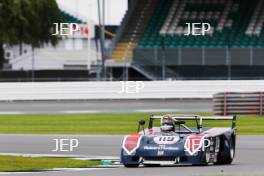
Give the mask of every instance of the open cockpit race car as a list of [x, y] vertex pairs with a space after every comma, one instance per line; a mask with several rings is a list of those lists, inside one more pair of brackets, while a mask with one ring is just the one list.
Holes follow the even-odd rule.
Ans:
[[[171, 165], [197, 165], [220, 164], [231, 164], [235, 156], [236, 136], [236, 116], [209, 116], [187, 115], [171, 115], [157, 116], [151, 115], [147, 129], [144, 128], [145, 124], [145, 120], [140, 120], [138, 126], [138, 132], [139, 133], [125, 136], [123, 142], [121, 152], [121, 162], [126, 167], [137, 167], [141, 164], [148, 166]], [[203, 128], [203, 121], [209, 120], [229, 120], [232, 122], [231, 127], [227, 128], [218, 127], [212, 128]], [[187, 127], [187, 122], [193, 125], [195, 127]]]

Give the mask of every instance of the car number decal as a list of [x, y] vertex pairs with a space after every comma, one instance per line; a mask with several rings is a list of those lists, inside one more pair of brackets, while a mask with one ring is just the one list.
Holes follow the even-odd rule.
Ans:
[[157, 136], [153, 138], [154, 142], [157, 144], [175, 144], [179, 139], [179, 137], [173, 136]]

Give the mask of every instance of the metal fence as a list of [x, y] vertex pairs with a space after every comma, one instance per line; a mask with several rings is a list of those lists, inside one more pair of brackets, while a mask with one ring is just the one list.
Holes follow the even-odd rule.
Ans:
[[[161, 48], [136, 48], [134, 51], [134, 55], [133, 62], [142, 68], [147, 68], [144, 70], [151, 70], [153, 75], [157, 75], [153, 79], [155, 80], [171, 78], [178, 79], [186, 79], [186, 75], [185, 77], [184, 74], [186, 69], [181, 70], [181, 68], [196, 67], [203, 68], [207, 68], [207, 73], [203, 75], [193, 75], [194, 79], [199, 78], [203, 76], [212, 77], [224, 77], [224, 79], [236, 79], [237, 77], [250, 76], [257, 78], [263, 76], [263, 71], [264, 61], [263, 57], [264, 53], [264, 48], [230, 48], [226, 47], [226, 48]], [[171, 68], [174, 68], [175, 76], [172, 76], [172, 74], [167, 74], [167, 70], [171, 70]], [[195, 71], [189, 71], [189, 73], [193, 73]], [[182, 75], [185, 78], [181, 78]], [[191, 76], [187, 76], [187, 78]]]
[[263, 115], [264, 111], [263, 103], [264, 103], [263, 98], [264, 100], [264, 92], [248, 92], [240, 93], [230, 92], [227, 92], [223, 93], [219, 93], [214, 95], [213, 98], [213, 110], [215, 114], [220, 115], [227, 115], [246, 114], [259, 115]]
[[166, 49], [158, 48], [136, 48], [134, 51], [134, 60], [143, 64], [144, 65], [149, 65], [153, 66], [162, 64], [164, 58], [166, 66], [177, 66], [181, 65], [186, 66], [190, 65], [195, 66], [193, 65], [214, 66], [224, 65], [241, 66], [245, 66], [264, 65], [263, 54], [264, 56], [264, 48], [231, 48], [225, 47], [227, 48], [164, 48]]

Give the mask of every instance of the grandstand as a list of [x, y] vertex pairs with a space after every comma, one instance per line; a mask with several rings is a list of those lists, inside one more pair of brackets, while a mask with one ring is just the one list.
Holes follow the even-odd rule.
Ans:
[[[264, 12], [261, 8], [264, 1], [259, 1], [259, 5], [256, 9], [254, 4], [250, 3], [250, 6], [242, 1], [222, 0], [196, 0], [188, 1], [173, 0], [169, 1], [161, 1], [160, 8], [156, 12], [145, 33], [144, 36], [140, 42], [140, 47], [144, 48], [153, 47], [161, 47], [162, 42], [161, 41], [163, 36], [165, 47], [171, 48], [180, 47], [223, 47], [227, 46], [232, 47], [263, 47], [264, 45], [263, 35], [264, 33], [262, 29], [263, 21], [260, 14]], [[211, 31], [205, 36], [189, 36], [183, 35], [187, 31], [186, 23], [198, 23], [205, 23], [203, 22], [209, 23], [213, 26]], [[252, 13], [257, 13], [251, 18], [245, 18], [245, 14]], [[250, 9], [255, 9], [255, 12]]]
[[[260, 0], [155, 0], [139, 0], [128, 11], [120, 27], [118, 36], [115, 40], [111, 57], [113, 61], [117, 63], [124, 62], [131, 63], [131, 69], [141, 73], [150, 79], [224, 79], [231, 78], [236, 79], [245, 78], [258, 79], [264, 75], [263, 69], [264, 63], [263, 57], [264, 53], [264, 1]], [[203, 36], [183, 35], [188, 31], [186, 23], [209, 23], [211, 26], [211, 30]]]
[[133, 10], [132, 16], [129, 20], [127, 25], [122, 33], [122, 35], [117, 43], [115, 48], [112, 54], [112, 58], [118, 61], [121, 61], [128, 60], [132, 59], [132, 54], [133, 50], [137, 45], [139, 41], [143, 34], [149, 20], [155, 9], [157, 0], [141, 0], [141, 2], [136, 4], [135, 10]]

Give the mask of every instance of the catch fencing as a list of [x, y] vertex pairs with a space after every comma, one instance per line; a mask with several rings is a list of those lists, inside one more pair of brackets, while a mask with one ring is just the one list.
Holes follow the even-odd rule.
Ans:
[[223, 93], [219, 93], [214, 95], [213, 98], [213, 110], [215, 114], [220, 115], [231, 115], [242, 114], [263, 115], [264, 111], [263, 106], [264, 92], [246, 92], [240, 93], [230, 92], [227, 92]]

